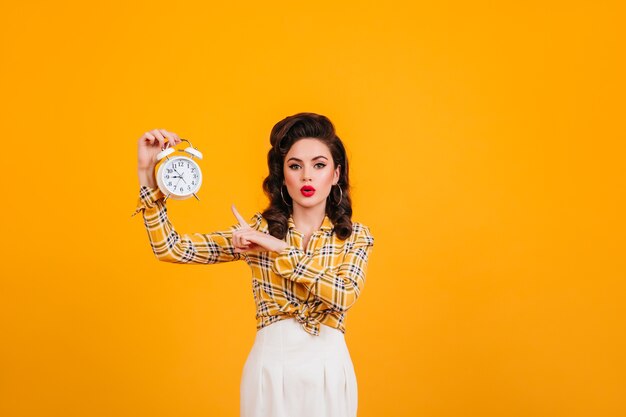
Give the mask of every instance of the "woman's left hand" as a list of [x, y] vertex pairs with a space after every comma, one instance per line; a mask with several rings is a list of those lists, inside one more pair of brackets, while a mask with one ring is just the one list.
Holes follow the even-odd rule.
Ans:
[[252, 229], [242, 216], [238, 212], [233, 204], [230, 208], [240, 224], [241, 228], [233, 231], [232, 241], [236, 253], [253, 252], [268, 252], [273, 251], [278, 253], [288, 246], [286, 242], [268, 234]]

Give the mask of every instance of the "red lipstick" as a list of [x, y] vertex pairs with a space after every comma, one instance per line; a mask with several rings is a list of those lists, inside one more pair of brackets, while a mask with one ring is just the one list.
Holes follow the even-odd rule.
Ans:
[[314, 195], [315, 191], [314, 187], [310, 186], [306, 185], [308, 186], [303, 186], [300, 190], [303, 196], [304, 195], [305, 197], [309, 197]]

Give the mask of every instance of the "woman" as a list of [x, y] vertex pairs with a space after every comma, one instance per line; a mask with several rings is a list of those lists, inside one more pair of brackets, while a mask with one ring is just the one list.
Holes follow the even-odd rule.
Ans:
[[285, 118], [274, 126], [270, 135], [271, 148], [268, 154], [269, 174], [262, 184], [270, 202], [264, 212], [256, 212], [248, 222], [231, 206], [237, 222], [227, 229], [206, 234], [198, 233], [179, 235], [168, 220], [163, 193], [158, 189], [154, 175], [157, 153], [171, 144], [177, 145], [182, 140], [174, 133], [160, 128], [147, 132], [138, 141], [138, 172], [140, 183], [140, 195], [135, 214], [142, 211], [153, 251], [159, 260], [173, 263], [206, 264], [243, 260], [251, 267], [253, 290], [256, 306], [257, 331], [254, 344], [243, 368], [240, 390], [240, 416], [246, 417], [356, 417], [358, 400], [356, 374], [344, 339], [346, 312], [356, 301], [364, 286], [367, 263], [374, 241], [367, 226], [350, 220], [352, 213], [346, 151], [329, 118], [313, 113], [300, 113]]

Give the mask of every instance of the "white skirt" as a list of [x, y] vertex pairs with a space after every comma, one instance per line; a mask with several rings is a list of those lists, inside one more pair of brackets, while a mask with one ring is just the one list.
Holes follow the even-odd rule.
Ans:
[[357, 413], [357, 404], [358, 400], [356, 375], [345, 340], [344, 335], [340, 330], [321, 324], [320, 335], [316, 336], [306, 332], [295, 318], [287, 318], [271, 324], [257, 331], [254, 343], [243, 368], [240, 390], [240, 417], [355, 417]]

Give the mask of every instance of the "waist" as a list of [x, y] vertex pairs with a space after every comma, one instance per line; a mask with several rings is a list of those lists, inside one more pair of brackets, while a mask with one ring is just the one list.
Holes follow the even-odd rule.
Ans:
[[292, 318], [287, 318], [271, 324], [257, 331], [255, 340], [250, 355], [259, 358], [267, 364], [278, 364], [289, 367], [296, 366], [310, 366], [321, 361], [326, 362], [330, 361], [351, 362], [350, 355], [342, 331], [322, 324], [320, 334], [316, 336], [304, 331], [299, 322]]
[[302, 324], [307, 323], [306, 327], [310, 333], [313, 332], [312, 327], [317, 327], [323, 324], [331, 328], [338, 330], [343, 333], [346, 331], [344, 323], [345, 317], [345, 313], [342, 313], [330, 311], [323, 314], [311, 314], [307, 312], [295, 311], [284, 312], [268, 311], [262, 314], [257, 311], [256, 317], [257, 321], [257, 331], [279, 321], [289, 318], [293, 318]]
[[345, 338], [344, 334], [340, 329], [329, 326], [325, 324], [320, 324], [320, 331], [319, 335], [312, 335], [303, 328], [302, 324], [293, 317], [286, 316], [286, 317], [257, 330], [255, 343], [262, 342], [265, 348], [296, 349], [309, 349], [317, 346], [318, 349], [329, 347], [345, 346]]

